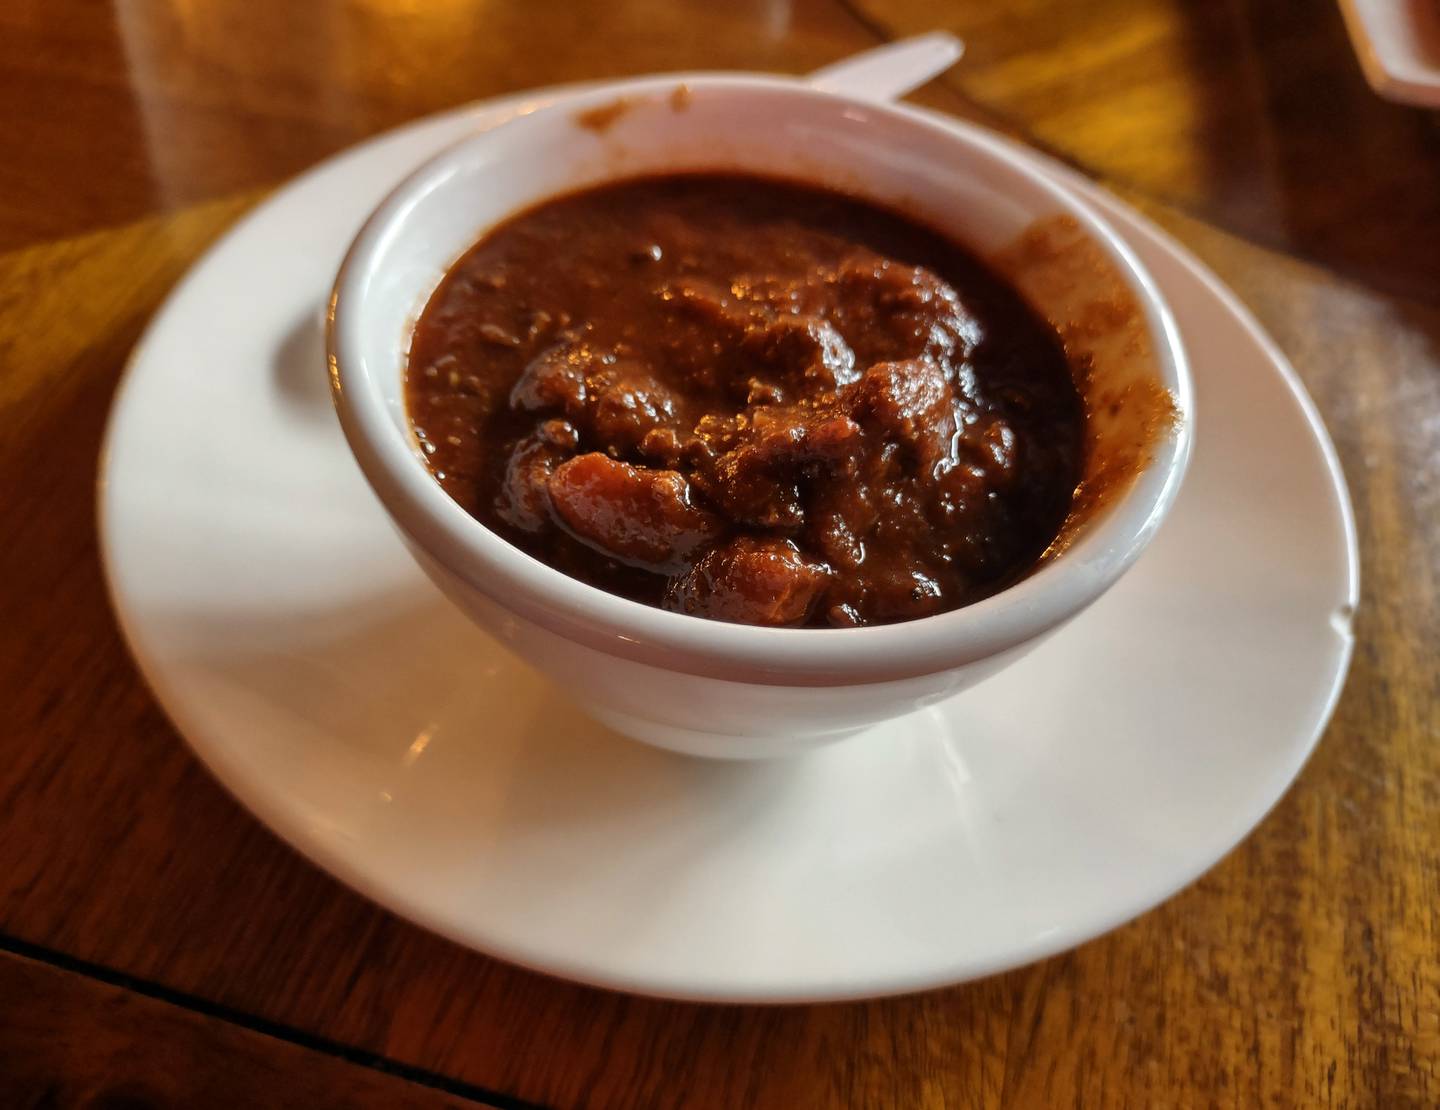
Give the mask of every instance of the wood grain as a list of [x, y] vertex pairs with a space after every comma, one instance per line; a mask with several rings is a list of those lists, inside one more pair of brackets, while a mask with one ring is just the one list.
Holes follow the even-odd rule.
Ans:
[[[832, 0], [625, 0], [619, 3], [559, 4], [469, 0], [309, 0], [301, 5], [284, 0], [119, 0], [103, 7], [90, 0], [7, 0], [0, 10], [0, 170], [0, 250], [178, 208], [282, 179], [355, 141], [413, 118], [476, 99], [553, 83], [692, 68], [806, 71], [876, 43], [873, 34]], [[953, 91], [931, 90], [930, 101], [953, 110], [962, 105]]]
[[486, 1105], [409, 1082], [372, 1067], [306, 1048], [113, 985], [7, 953], [0, 953], [0, 1104], [11, 1110], [82, 1106], [106, 1110], [172, 1107], [234, 1108], [263, 1106], [277, 1110], [323, 1110], [370, 1107], [398, 1110], [458, 1110]]
[[1150, 211], [1203, 255], [1250, 300], [1301, 369], [1329, 419], [1356, 493], [1366, 574], [1355, 669], [1330, 734], [1296, 788], [1256, 836], [1197, 886], [1141, 921], [1066, 957], [969, 987], [878, 1003], [772, 1010], [671, 1005], [605, 994], [526, 974], [462, 951], [380, 911], [308, 867], [233, 805], [191, 760], [135, 678], [107, 616], [91, 529], [93, 466], [105, 405], [138, 326], [184, 261], [245, 203], [244, 199], [0, 258], [0, 329], [8, 367], [0, 419], [9, 430], [0, 459], [6, 490], [0, 623], [25, 635], [6, 638], [0, 660], [5, 765], [0, 774], [0, 926], [12, 934], [267, 1018], [490, 1089], [556, 1105], [1121, 1105], [1163, 1102], [1188, 1089], [1243, 1105], [1431, 1106], [1440, 1095], [1440, 931], [1437, 898], [1440, 697], [1435, 666], [1440, 520], [1432, 474], [1440, 443], [1440, 310], [1367, 292], [1152, 205]]
[[[1195, 886], [1141, 920], [1066, 956], [974, 985], [894, 1001], [777, 1009], [670, 1005], [569, 986], [465, 952], [383, 912], [308, 866], [236, 806], [195, 763], [134, 674], [108, 612], [96, 549], [93, 483], [104, 417], [128, 352], [148, 316], [189, 261], [260, 194], [232, 191], [285, 173], [354, 136], [455, 99], [514, 85], [683, 64], [754, 64], [801, 71], [873, 40], [866, 21], [889, 33], [936, 10], [907, 2], [856, 16], [819, 2], [665, 7], [633, 0], [571, 11], [511, 2], [319, 4], [288, 19], [271, 0], [209, 5], [117, 3], [113, 19], [138, 21], [170, 51], [149, 78], [105, 53], [114, 30], [80, 18], [78, 0], [0, 8], [0, 85], [41, 119], [0, 118], [0, 140], [25, 139], [30, 160], [0, 160], [0, 242], [32, 244], [0, 255], [0, 805], [0, 932], [215, 1004], [487, 1090], [557, 1106], [835, 1107], [1228, 1106], [1432, 1107], [1440, 1103], [1440, 492], [1440, 302], [1417, 280], [1435, 260], [1433, 230], [1382, 211], [1372, 259], [1409, 266], [1392, 282], [1333, 256], [1359, 279], [1282, 255], [1151, 197], [1172, 196], [1199, 213], [1234, 213], [1217, 195], [1247, 203], [1246, 158], [1215, 150], [1226, 128], [1193, 132], [1219, 169], [1181, 189], [1183, 148], [1156, 143], [1153, 176], [1126, 168], [1127, 195], [1200, 254], [1251, 304], [1306, 379], [1333, 433], [1358, 506], [1364, 587], [1353, 671], [1328, 736], [1293, 790], [1254, 836]], [[999, 100], [1004, 89], [1037, 89], [1011, 117], [1055, 145], [1074, 130], [1090, 152], [1105, 149], [1104, 126], [1065, 106], [1067, 66], [1114, 95], [1093, 104], [1129, 160], [1155, 132], [1133, 132], [1151, 86], [1158, 115], [1213, 94], [1220, 113], [1242, 113], [1200, 66], [1176, 76], [1171, 48], [1221, 53], [1206, 37], [1229, 16], [1156, 0], [1059, 7], [1034, 1], [1009, 10], [955, 3], [946, 18], [998, 46], [972, 42], [973, 72], [925, 95], [929, 104], [969, 111], [960, 93]], [[125, 120], [141, 101], [174, 112], [162, 131], [191, 163], [154, 161]], [[1254, 208], [1256, 239], [1295, 247], [1287, 210]], [[1420, 157], [1390, 163], [1396, 192], [1425, 190], [1432, 167]], [[1105, 11], [1110, 39], [1070, 46]], [[430, 52], [406, 68], [389, 36]], [[31, 1034], [24, 1020], [0, 1033], [0, 1052]], [[317, 77], [304, 61], [322, 39], [331, 46]], [[109, 230], [75, 233], [151, 211], [164, 213]], [[199, 1050], [185, 1065], [199, 1072], [219, 1065]], [[103, 175], [82, 157], [81, 147], [109, 158]], [[552, 43], [557, 24], [590, 42]], [[1038, 57], [1050, 57], [1053, 88], [1045, 92]], [[444, 27], [471, 28], [450, 51]], [[1339, 206], [1352, 186], [1330, 174]], [[78, 1061], [50, 1069], [67, 1082]], [[1245, 110], [1274, 114], [1264, 97]]]
[[962, 35], [970, 46], [963, 62], [943, 82], [1095, 176], [1146, 192], [1260, 242], [1325, 263], [1372, 284], [1434, 303], [1440, 299], [1440, 115], [1378, 99], [1365, 84], [1336, 3], [1311, 0], [1186, 0], [1161, 4], [1147, 0], [1020, 0], [1006, 4], [957, 3], [952, 0], [855, 0], [854, 7], [877, 33], [891, 38], [943, 26]]
[[967, 38], [967, 58], [922, 101], [1009, 127], [1101, 177], [1140, 188], [1250, 238], [1330, 264], [1375, 285], [1432, 302], [1440, 295], [1440, 131], [1435, 113], [1386, 103], [1365, 86], [1334, 0], [1011, 0], [1001, 3], [966, 0], [636, 0], [581, 4], [536, 4], [513, 0], [316, 0], [298, 5], [279, 0], [120, 0], [102, 9], [91, 0], [13, 0], [0, 7], [0, 180], [0, 250], [103, 226], [277, 181], [365, 136], [427, 113], [486, 96], [554, 82], [696, 67], [805, 71], [881, 39], [947, 26]]

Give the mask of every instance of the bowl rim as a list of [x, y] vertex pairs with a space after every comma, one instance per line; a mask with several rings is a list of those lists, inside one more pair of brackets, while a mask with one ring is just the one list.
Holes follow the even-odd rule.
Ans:
[[[515, 615], [600, 651], [665, 670], [765, 685], [829, 686], [889, 681], [935, 673], [1015, 649], [1066, 622], [1096, 600], [1132, 565], [1172, 507], [1187, 466], [1193, 437], [1193, 387], [1178, 327], [1154, 280], [1113, 228], [1081, 197], [1044, 174], [1009, 144], [976, 125], [898, 104], [857, 99], [814, 88], [800, 79], [754, 74], [675, 73], [602, 83], [565, 99], [545, 98], [450, 145], [413, 169], [372, 211], [346, 252], [333, 287], [326, 315], [326, 349], [332, 397], [344, 434], [362, 471], [402, 534], [445, 570]], [[772, 628], [719, 622], [645, 605], [572, 578], [514, 546], [466, 512], [432, 477], [413, 438], [398, 427], [377, 376], [394, 363], [387, 357], [373, 368], [358, 334], [367, 282], [376, 258], [438, 183], [499, 130], [559, 110], [572, 117], [623, 98], [669, 94], [682, 83], [692, 97], [724, 94], [776, 98], [775, 111], [803, 103], [848, 113], [863, 112], [872, 125], [919, 129], [954, 147], [957, 155], [982, 160], [1047, 195], [1057, 210], [1072, 216], [1106, 253], [1142, 308], [1162, 380], [1176, 401], [1175, 433], [1157, 445], [1150, 462], [1121, 497], [1081, 530], [1065, 550], [1011, 586], [968, 606], [911, 621], [853, 628]], [[556, 194], [541, 190], [515, 210]], [[474, 243], [457, 243], [454, 259]]]

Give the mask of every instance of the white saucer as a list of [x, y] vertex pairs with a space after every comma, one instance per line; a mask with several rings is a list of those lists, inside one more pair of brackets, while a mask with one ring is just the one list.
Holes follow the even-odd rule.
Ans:
[[1075, 945], [1140, 913], [1197, 877], [1251, 830], [1291, 782], [1325, 726], [1348, 663], [1357, 579], [1353, 521], [1333, 448], [1293, 372], [1241, 306], [1187, 253], [1132, 212], [1055, 166], [1114, 220], [1166, 291], [1190, 348], [1197, 385], [1197, 438], [1191, 472], [1171, 520], [1136, 569], [1096, 606], [1022, 662], [959, 699], [796, 761], [702, 763], [608, 735], [459, 616], [415, 569], [348, 454], [328, 400], [318, 319], [340, 256], [365, 214], [408, 168], [479, 123], [562, 89], [422, 121], [337, 157], [286, 187], [221, 240], [174, 293], [137, 349], [112, 417], [103, 472], [101, 533], [112, 592], [126, 636], [157, 696], [200, 757], [247, 807], [313, 860], [387, 907], [460, 942], [523, 965], [591, 983], [665, 996], [741, 1001], [830, 999], [912, 991], [999, 971]]

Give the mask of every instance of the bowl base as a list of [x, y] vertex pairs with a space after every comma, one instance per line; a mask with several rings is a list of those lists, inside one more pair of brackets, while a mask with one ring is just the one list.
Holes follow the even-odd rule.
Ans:
[[777, 735], [736, 735], [693, 729], [641, 718], [606, 707], [581, 701], [580, 707], [607, 728], [635, 740], [682, 754], [713, 759], [749, 760], [783, 758], [801, 754], [852, 737], [865, 730], [865, 725], [840, 731], [795, 736]]

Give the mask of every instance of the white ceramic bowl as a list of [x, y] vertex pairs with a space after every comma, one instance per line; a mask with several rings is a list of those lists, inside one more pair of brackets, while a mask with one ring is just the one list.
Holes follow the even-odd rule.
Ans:
[[[979, 128], [943, 124], [904, 107], [850, 100], [778, 77], [688, 75], [623, 82], [597, 89], [557, 107], [540, 101], [518, 118], [460, 142], [418, 169], [385, 200], [363, 227], [341, 267], [331, 304], [328, 343], [332, 388], [339, 416], [354, 455], [421, 566], [459, 607], [606, 724], [642, 740], [689, 753], [726, 757], [771, 756], [801, 751], [950, 696], [1008, 665], [1091, 604], [1130, 566], [1158, 528], [1178, 490], [1189, 453], [1191, 399], [1188, 373], [1174, 322], [1150, 278], [1109, 226], [1078, 198], [1053, 184]], [[652, 608], [596, 589], [546, 566], [492, 533], [451, 500], [430, 475], [408, 425], [402, 380], [412, 325], [449, 266], [488, 229], [520, 209], [575, 188], [644, 173], [698, 169], [753, 171], [829, 185], [902, 208], [984, 255], [994, 253], [1046, 216], [1067, 215], [1095, 245], [1138, 305], [1159, 381], [1175, 398], [1180, 418], [1129, 490], [1080, 529], [1065, 551], [1007, 590], [969, 607], [907, 623], [851, 629], [773, 629], [720, 623]], [[614, 107], [601, 128], [586, 111]]]

